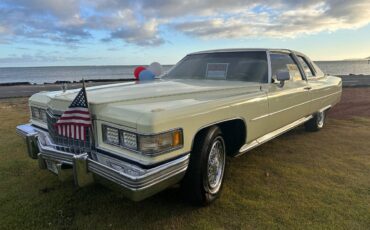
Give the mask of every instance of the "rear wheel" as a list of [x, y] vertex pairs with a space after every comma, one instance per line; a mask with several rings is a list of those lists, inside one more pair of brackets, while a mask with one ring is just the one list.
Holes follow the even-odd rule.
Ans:
[[216, 126], [215, 126], [203, 131], [197, 135], [191, 155], [187, 172], [182, 183], [182, 189], [186, 198], [199, 205], [207, 205], [219, 197], [222, 188], [226, 159], [226, 151], [224, 139], [221, 130]]
[[317, 112], [312, 119], [311, 119], [307, 122], [305, 124], [306, 131], [310, 131], [312, 132], [317, 131], [323, 128], [325, 123], [326, 118], [326, 114], [325, 111], [320, 111], [322, 112]]

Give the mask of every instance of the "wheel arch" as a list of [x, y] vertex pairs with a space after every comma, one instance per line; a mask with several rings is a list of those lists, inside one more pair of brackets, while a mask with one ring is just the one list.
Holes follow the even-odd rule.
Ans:
[[[231, 156], [235, 156], [238, 152], [238, 151], [245, 142], [247, 135], [247, 124], [243, 118], [237, 117], [238, 118], [233, 118], [225, 120], [213, 122], [203, 126], [198, 129], [192, 139], [191, 150], [193, 150], [195, 142], [198, 136], [207, 131], [210, 127], [217, 126], [220, 128], [223, 134], [226, 147], [227, 155]], [[238, 138], [232, 138], [236, 136]]]

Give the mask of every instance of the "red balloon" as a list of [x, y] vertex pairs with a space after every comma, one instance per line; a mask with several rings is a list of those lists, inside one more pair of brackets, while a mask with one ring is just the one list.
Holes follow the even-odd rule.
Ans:
[[135, 68], [134, 73], [135, 78], [138, 79], [139, 77], [140, 72], [146, 69], [146, 68], [142, 66], [139, 66]]

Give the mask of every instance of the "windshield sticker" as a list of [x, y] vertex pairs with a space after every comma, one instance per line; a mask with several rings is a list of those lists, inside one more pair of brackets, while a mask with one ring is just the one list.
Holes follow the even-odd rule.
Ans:
[[207, 63], [207, 67], [206, 76], [207, 79], [226, 79], [228, 68], [229, 63]]

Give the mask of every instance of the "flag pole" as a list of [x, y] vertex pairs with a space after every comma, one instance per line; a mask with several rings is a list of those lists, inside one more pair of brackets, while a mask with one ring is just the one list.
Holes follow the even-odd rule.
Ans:
[[91, 148], [95, 145], [94, 130], [94, 123], [92, 118], [92, 114], [88, 100], [87, 95], [86, 89], [85, 82], [84, 78], [82, 78], [83, 90], [86, 100], [86, 104], [87, 104], [90, 116], [91, 123], [90, 134], [90, 140], [91, 138], [90, 145], [90, 149], [93, 149]]

